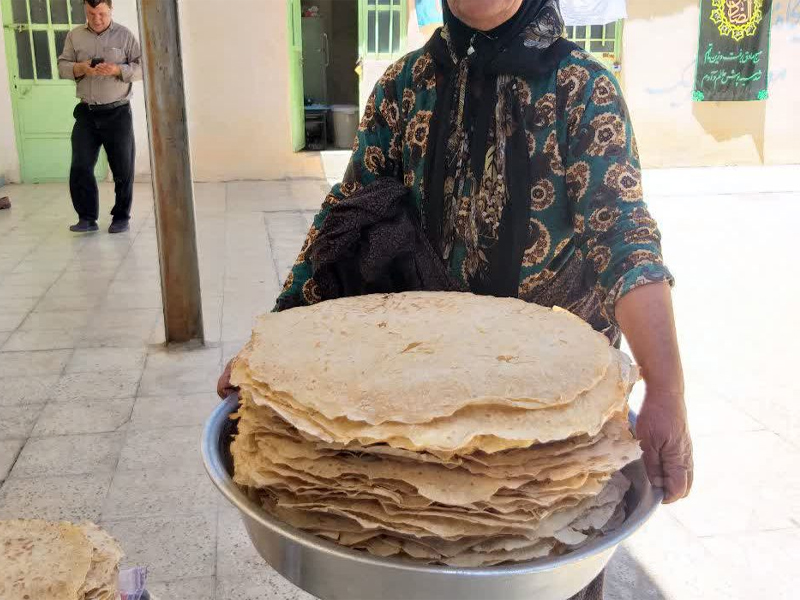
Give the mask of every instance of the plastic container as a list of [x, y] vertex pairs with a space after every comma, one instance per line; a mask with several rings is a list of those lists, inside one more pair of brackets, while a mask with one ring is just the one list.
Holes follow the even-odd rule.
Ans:
[[352, 148], [357, 131], [359, 122], [359, 109], [357, 105], [334, 105], [331, 107], [333, 118], [334, 141], [337, 148], [348, 149]]

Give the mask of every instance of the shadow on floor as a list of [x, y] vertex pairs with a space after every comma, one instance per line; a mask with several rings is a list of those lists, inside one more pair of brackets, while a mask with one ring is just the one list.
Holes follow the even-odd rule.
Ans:
[[606, 572], [605, 600], [675, 600], [666, 595], [648, 573], [645, 567], [624, 547], [620, 547], [614, 555]]

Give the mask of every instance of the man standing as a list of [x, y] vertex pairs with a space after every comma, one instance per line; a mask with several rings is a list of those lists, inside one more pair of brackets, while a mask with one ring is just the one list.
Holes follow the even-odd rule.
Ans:
[[79, 218], [79, 222], [69, 228], [74, 232], [90, 232], [98, 230], [99, 202], [98, 190], [94, 172], [101, 146], [105, 149], [115, 182], [115, 201], [109, 233], [120, 233], [128, 230], [133, 193], [135, 146], [131, 108], [129, 103], [134, 82], [142, 78], [140, 45], [130, 30], [112, 20], [113, 0], [84, 0], [87, 23], [70, 31], [58, 61], [60, 78], [76, 80], [77, 96], [80, 100], [74, 111], [75, 123], [72, 135], [72, 161], [70, 175], [70, 191], [74, 208]]

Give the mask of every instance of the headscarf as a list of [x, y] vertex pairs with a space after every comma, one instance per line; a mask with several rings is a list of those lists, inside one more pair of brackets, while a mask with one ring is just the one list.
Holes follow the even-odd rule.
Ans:
[[529, 217], [531, 173], [523, 98], [530, 104], [529, 80], [549, 76], [576, 46], [562, 38], [564, 26], [557, 0], [524, 0], [517, 13], [496, 29], [486, 32], [474, 30], [456, 18], [443, 0], [444, 27], [436, 32], [427, 46], [437, 66], [437, 101], [429, 138], [433, 145], [426, 168], [423, 214], [426, 230], [434, 246], [449, 261], [457, 239], [463, 243], [466, 254], [462, 274], [474, 292], [499, 296], [517, 296], [522, 258], [529, 238]]

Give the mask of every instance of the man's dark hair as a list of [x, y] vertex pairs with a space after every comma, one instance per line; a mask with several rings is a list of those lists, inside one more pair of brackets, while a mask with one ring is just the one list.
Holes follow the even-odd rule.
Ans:
[[93, 8], [97, 8], [101, 4], [106, 4], [109, 8], [113, 8], [113, 0], [84, 0], [85, 3], [90, 5]]

